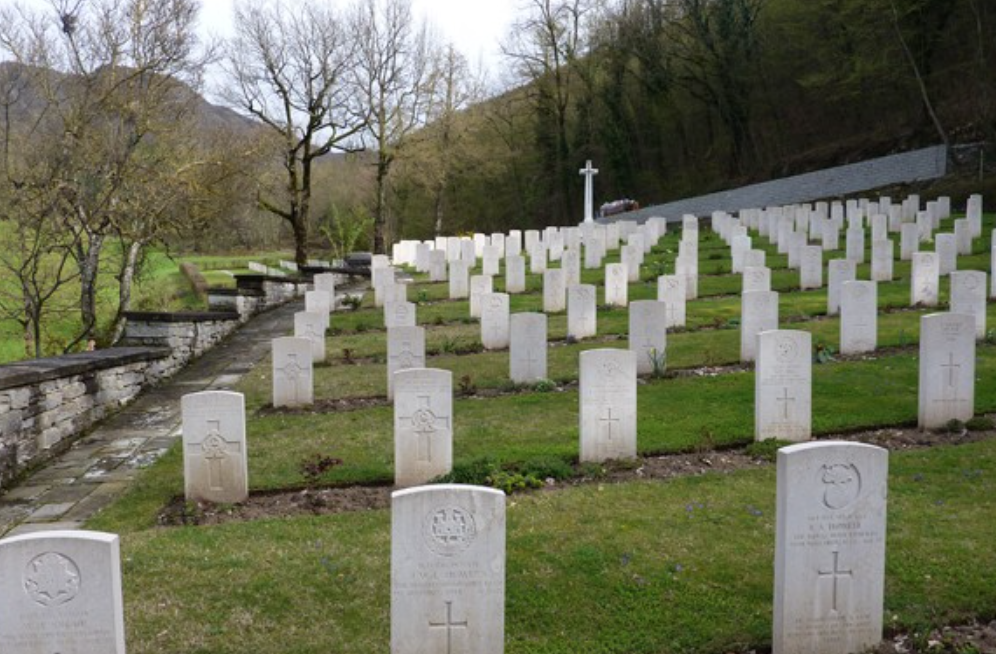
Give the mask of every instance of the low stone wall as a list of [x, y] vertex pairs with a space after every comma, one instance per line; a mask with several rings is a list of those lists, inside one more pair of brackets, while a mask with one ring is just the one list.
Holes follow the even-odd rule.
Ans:
[[0, 366], [0, 488], [7, 487], [21, 472], [44, 459], [52, 450], [60, 450], [85, 430], [110, 412], [119, 408], [135, 398], [145, 386], [170, 374], [170, 351], [164, 348], [125, 347], [22, 362]]
[[130, 312], [125, 314], [127, 321], [120, 345], [127, 347], [135, 346], [165, 348], [170, 352], [162, 364], [166, 375], [170, 376], [186, 365], [190, 360], [203, 354], [240, 326], [243, 322], [242, 316], [235, 312], [204, 312], [150, 313]]

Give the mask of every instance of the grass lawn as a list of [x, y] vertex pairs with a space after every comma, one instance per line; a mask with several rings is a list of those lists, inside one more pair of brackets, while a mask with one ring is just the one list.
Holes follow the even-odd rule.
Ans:
[[[770, 464], [736, 472], [614, 484], [597, 482], [513, 495], [508, 499], [506, 649], [511, 654], [726, 652], [770, 647], [776, 477]], [[141, 475], [129, 494], [89, 522], [88, 527], [122, 533], [129, 652], [201, 653], [254, 652], [385, 652], [389, 641], [390, 513], [382, 510], [192, 527], [156, 527], [157, 512], [182, 490], [182, 460], [179, 445]], [[973, 443], [894, 452], [890, 458], [885, 626], [920, 633], [927, 625], [996, 617], [996, 438]], [[549, 377], [558, 383], [554, 389], [516, 388], [507, 381], [508, 353], [479, 351], [478, 323], [467, 320], [467, 301], [446, 301], [446, 284], [429, 284], [418, 274], [408, 296], [419, 301], [419, 323], [427, 327], [428, 365], [454, 371], [454, 383], [482, 393], [460, 393], [454, 404], [454, 461], [464, 467], [486, 458], [504, 464], [545, 460], [576, 461], [578, 446], [577, 360], [579, 351], [595, 347], [626, 347], [627, 314], [624, 310], [599, 311], [599, 338], [568, 344], [564, 314], [550, 317]], [[688, 304], [688, 329], [668, 334], [669, 378], [642, 380], [638, 390], [638, 450], [647, 456], [748, 446], [753, 437], [753, 373], [738, 366], [739, 276], [730, 275], [728, 251], [715, 236], [702, 232], [700, 299]], [[345, 462], [321, 478], [327, 484], [389, 484], [393, 478], [392, 409], [385, 401], [347, 410], [275, 412], [270, 408], [270, 363], [264, 362], [240, 382], [247, 399], [250, 484], [256, 492], [304, 486], [300, 463], [316, 453], [340, 457]], [[894, 282], [879, 285], [880, 323], [876, 356], [813, 365], [813, 428], [819, 436], [916, 422], [918, 320], [929, 310], [909, 308], [909, 264], [897, 262]], [[316, 397], [324, 401], [382, 397], [385, 392], [385, 336], [381, 314], [367, 301], [359, 311], [333, 314], [329, 362], [315, 368]], [[798, 291], [798, 274], [768, 248], [784, 327], [811, 331], [815, 343], [833, 347], [838, 341], [839, 320], [825, 315], [826, 291]], [[982, 341], [977, 348], [976, 412], [996, 412], [996, 344]], [[645, 264], [647, 270], [672, 272], [677, 234], [665, 237]], [[541, 283], [530, 275], [527, 294], [512, 297], [513, 312], [541, 309]], [[988, 245], [977, 254], [959, 259], [960, 268], [989, 269]], [[655, 282], [630, 284], [630, 299], [656, 297]], [[602, 284], [595, 271], [584, 271], [585, 281]]]

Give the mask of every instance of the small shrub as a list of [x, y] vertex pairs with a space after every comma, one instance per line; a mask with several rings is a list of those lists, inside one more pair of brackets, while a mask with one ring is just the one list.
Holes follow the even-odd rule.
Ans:
[[571, 465], [562, 458], [550, 455], [538, 457], [528, 460], [519, 467], [519, 472], [526, 476], [530, 476], [544, 480], [550, 478], [557, 480], [564, 480], [573, 477], [575, 473]]
[[557, 384], [552, 380], [548, 379], [544, 379], [534, 383], [532, 387], [534, 391], [539, 392], [551, 392], [557, 389]]
[[600, 479], [605, 477], [607, 472], [605, 468], [601, 464], [593, 462], [586, 462], [581, 464], [578, 472], [581, 477], [591, 479]]
[[836, 349], [831, 346], [823, 343], [817, 343], [814, 349], [813, 361], [818, 364], [822, 364], [831, 362], [835, 360]]
[[964, 426], [969, 431], [988, 431], [996, 429], [996, 423], [991, 418], [984, 416], [977, 416], [979, 417], [974, 417], [967, 421]]
[[937, 433], [944, 434], [960, 434], [964, 432], [966, 428], [965, 422], [957, 419], [951, 419], [943, 426], [937, 429]]
[[418, 291], [416, 300], [416, 304], [421, 305], [428, 303], [428, 294], [426, 290], [422, 289]]
[[518, 491], [539, 488], [543, 486], [543, 482], [535, 477], [516, 472], [508, 471], [495, 467], [487, 477], [486, 482], [488, 486], [501, 490], [508, 495]]
[[466, 462], [460, 462], [453, 465], [451, 471], [434, 479], [432, 483], [447, 483], [481, 485], [487, 485], [487, 480], [493, 469], [499, 466], [490, 456]]
[[984, 342], [989, 345], [996, 344], [996, 328], [992, 328], [987, 330], [984, 338]]
[[460, 339], [449, 336], [444, 336], [440, 346], [440, 352], [447, 354], [454, 354], [458, 352], [460, 347]]
[[363, 301], [362, 296], [354, 295], [347, 295], [341, 300], [341, 304], [347, 308], [352, 311], [358, 310], [361, 306]]

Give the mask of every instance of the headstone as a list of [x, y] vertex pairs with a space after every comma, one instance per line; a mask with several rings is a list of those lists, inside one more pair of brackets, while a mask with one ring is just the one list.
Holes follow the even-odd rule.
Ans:
[[548, 269], [543, 274], [543, 311], [546, 313], [557, 313], [565, 311], [566, 307], [566, 292], [565, 275], [563, 269]]
[[486, 350], [506, 349], [509, 344], [509, 320], [510, 310], [509, 295], [504, 293], [486, 293], [481, 296], [481, 341]]
[[579, 356], [580, 376], [580, 461], [585, 462], [599, 462], [611, 459], [630, 459], [636, 457], [636, 412], [637, 408], [636, 385], [636, 353], [629, 350], [607, 349], [595, 349], [581, 352]]
[[580, 252], [576, 249], [568, 249], [564, 251], [561, 260], [561, 268], [564, 273], [564, 278], [565, 288], [574, 285], [581, 284], [581, 273]]
[[332, 305], [331, 297], [325, 291], [309, 291], [305, 293], [305, 312], [313, 313], [320, 316], [321, 320], [321, 331], [324, 332], [330, 325], [330, 316]]
[[65, 531], [57, 530], [22, 535], [0, 540], [0, 650], [5, 654], [126, 654], [119, 537], [113, 534], [89, 531]]
[[764, 250], [752, 249], [745, 252], [743, 256], [743, 268], [752, 267], [766, 267], [766, 253]]
[[912, 254], [919, 250], [919, 234], [917, 225], [914, 223], [903, 223], [900, 228], [900, 260], [907, 261], [912, 260]]
[[469, 276], [470, 268], [467, 262], [461, 260], [457, 260], [449, 263], [449, 298], [453, 300], [460, 299], [464, 299], [469, 297]]
[[938, 313], [922, 316], [921, 321], [919, 356], [919, 381], [918, 424], [921, 429], [932, 429], [944, 427], [952, 420], [968, 421], [974, 414], [975, 372], [975, 318], [969, 314], [951, 313]]
[[391, 654], [502, 654], [504, 649], [505, 569], [505, 494], [497, 489], [465, 485], [440, 484], [397, 491], [392, 494], [391, 569]]
[[[462, 260], [458, 257], [450, 259], [445, 251], [439, 250], [432, 250], [429, 255], [429, 267], [428, 269], [430, 282], [442, 282], [447, 281], [447, 275], [448, 265]], [[469, 266], [469, 262], [463, 262]]]
[[843, 284], [841, 289], [840, 352], [846, 355], [873, 352], [877, 346], [877, 283], [873, 281], [848, 281]]
[[802, 290], [817, 289], [823, 287], [823, 276], [822, 247], [814, 245], [812, 246], [802, 246], [800, 254], [800, 285]]
[[328, 314], [322, 314], [307, 311], [294, 313], [294, 337], [308, 339], [312, 346], [312, 359], [313, 363], [325, 361], [326, 355], [325, 324]]
[[938, 305], [939, 285], [939, 269], [937, 253], [932, 252], [915, 252], [912, 257], [911, 292], [910, 306], [919, 306], [933, 307]]
[[854, 654], [874, 648], [882, 637], [885, 558], [888, 452], [880, 447], [858, 443], [830, 441], [792, 445], [777, 451], [776, 533], [774, 585], [773, 654]]
[[943, 276], [948, 275], [952, 272], [957, 269], [957, 245], [954, 234], [946, 233], [940, 233], [935, 236], [935, 250], [938, 260], [939, 275]]
[[492, 277], [484, 275], [472, 275], [470, 279], [470, 299], [469, 306], [470, 318], [481, 318], [481, 297], [485, 294], [492, 293]]
[[966, 219], [958, 219], [954, 221], [954, 232], [958, 254], [967, 256], [972, 254], [972, 231], [971, 226]]
[[757, 337], [760, 332], [778, 329], [779, 307], [779, 293], [772, 291], [750, 291], [742, 294], [742, 310], [740, 326], [741, 335], [740, 362], [755, 361], [757, 350]]
[[887, 239], [873, 241], [872, 246], [871, 281], [892, 281], [893, 275], [894, 246], [892, 240]]
[[522, 246], [521, 233], [517, 230], [511, 230], [505, 241], [505, 249], [506, 265], [508, 257], [513, 256], [521, 256]]
[[185, 497], [187, 501], [202, 501], [231, 504], [243, 502], [248, 498], [248, 479], [244, 396], [240, 393], [224, 391], [206, 391], [184, 395], [181, 399]]
[[388, 329], [399, 327], [412, 326], [416, 326], [417, 313], [416, 304], [407, 302], [392, 302], [385, 304], [384, 312], [385, 322], [385, 327]]
[[547, 355], [548, 317], [542, 313], [514, 313], [510, 319], [510, 343], [509, 347], [510, 379], [516, 383], [534, 383], [547, 378]]
[[799, 442], [809, 440], [811, 436], [812, 390], [812, 334], [803, 331], [775, 329], [761, 332], [757, 338], [757, 361], [755, 371], [755, 439], [759, 441], [770, 439]]
[[859, 228], [857, 229], [848, 229], [846, 239], [846, 258], [859, 264], [864, 263], [864, 231]]
[[630, 282], [638, 282], [640, 279], [640, 266], [642, 262], [643, 254], [638, 245], [633, 244], [625, 245], [621, 248], [621, 264], [625, 267], [627, 274], [627, 280]]
[[399, 486], [411, 486], [425, 483], [436, 477], [450, 472], [452, 465], [453, 414], [452, 409], [452, 373], [447, 370], [427, 368], [413, 368], [399, 371], [394, 375], [394, 450], [395, 484]]
[[399, 371], [416, 368], [424, 368], [426, 364], [425, 343], [425, 328], [414, 326], [404, 326], [388, 329], [387, 336], [387, 399], [394, 399], [394, 374]]
[[762, 266], [758, 267], [750, 266], [744, 269], [742, 281], [742, 292], [757, 291], [771, 291], [771, 272], [769, 268]]
[[605, 303], [610, 306], [623, 307], [627, 306], [628, 302], [628, 280], [626, 268], [622, 263], [614, 263], [612, 264], [607, 264], [605, 270]]
[[272, 339], [273, 406], [277, 408], [307, 406], [313, 403], [313, 347], [311, 339], [290, 337]]
[[655, 366], [662, 371], [666, 360], [667, 305], [664, 301], [640, 300], [629, 304], [629, 349], [636, 353], [637, 374], [652, 374], [655, 370]]
[[547, 251], [544, 245], [540, 243], [536, 243], [533, 247], [528, 249], [530, 260], [530, 273], [535, 274], [542, 274], [547, 268]]
[[313, 279], [315, 291], [325, 292], [328, 296], [330, 309], [335, 308], [335, 275], [331, 273], [320, 273], [315, 275]]
[[506, 292], [510, 294], [516, 294], [525, 292], [526, 288], [525, 258], [519, 255], [506, 256], [505, 262], [506, 282]]
[[856, 279], [856, 266], [855, 262], [847, 259], [831, 260], [828, 264], [828, 282], [827, 305], [827, 315], [831, 316], [839, 314], [840, 300], [840, 295], [842, 284], [847, 281], [852, 281]]
[[981, 271], [956, 271], [951, 273], [950, 304], [950, 312], [973, 315], [975, 321], [975, 333], [976, 339], [982, 339], [986, 337], [987, 311], [987, 301], [986, 296], [987, 284], [986, 273]]
[[584, 246], [584, 265], [585, 269], [591, 270], [600, 268], [604, 249], [604, 242], [600, 236], [596, 234], [590, 239], [585, 241]]
[[686, 300], [685, 277], [681, 275], [663, 275], [658, 278], [658, 288], [657, 299], [666, 305], [666, 327], [685, 327], [686, 321]]
[[568, 300], [568, 335], [575, 339], [591, 338], [597, 334], [597, 304], [596, 299], [597, 291], [594, 285], [582, 284], [569, 287], [567, 292]]

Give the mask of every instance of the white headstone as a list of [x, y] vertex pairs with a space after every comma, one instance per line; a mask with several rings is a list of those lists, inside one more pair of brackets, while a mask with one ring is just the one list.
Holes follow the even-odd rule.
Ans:
[[240, 393], [223, 391], [206, 391], [183, 395], [181, 402], [185, 497], [189, 501], [203, 501], [232, 504], [245, 501], [248, 497], [248, 479], [244, 396]]
[[937, 306], [939, 293], [939, 264], [937, 254], [933, 252], [917, 252], [912, 254], [911, 295], [910, 305], [932, 307]]
[[919, 234], [917, 225], [914, 223], [903, 223], [900, 228], [900, 260], [907, 261], [912, 260], [912, 254], [919, 250]]
[[445, 251], [439, 250], [432, 250], [429, 255], [429, 265], [428, 269], [430, 282], [442, 282], [447, 281], [448, 264], [459, 261], [459, 257], [450, 259]]
[[823, 255], [821, 246], [812, 245], [814, 246], [802, 246], [800, 253], [800, 285], [802, 290], [817, 289], [823, 287]]
[[509, 322], [510, 310], [509, 295], [504, 293], [487, 293], [482, 295], [480, 300], [481, 306], [481, 341], [485, 348], [491, 350], [508, 348], [509, 342]]
[[975, 322], [975, 335], [977, 339], [983, 339], [986, 335], [987, 313], [987, 301], [986, 297], [987, 285], [986, 273], [981, 271], [956, 271], [951, 273], [950, 304], [950, 312], [955, 313], [962, 313], [974, 316]]
[[425, 344], [425, 328], [414, 326], [403, 326], [388, 329], [387, 336], [387, 399], [393, 399], [394, 375], [398, 371], [416, 368], [424, 368], [426, 363]]
[[771, 272], [769, 268], [762, 266], [758, 267], [750, 266], [744, 269], [742, 281], [742, 292], [757, 291], [771, 291]]
[[652, 374], [655, 369], [655, 363], [659, 366], [666, 362], [667, 305], [664, 301], [640, 300], [629, 303], [629, 350], [636, 352], [637, 374]]
[[450, 472], [452, 465], [453, 414], [452, 409], [452, 373], [447, 370], [424, 368], [413, 368], [399, 371], [394, 376], [394, 450], [395, 484], [399, 486], [411, 486], [425, 483], [436, 477]]
[[0, 644], [3, 654], [126, 654], [119, 540], [118, 535], [89, 531], [61, 531], [57, 530], [23, 535], [0, 540]]
[[967, 219], [958, 219], [954, 221], [954, 232], [958, 254], [967, 256], [972, 254], [972, 228]]
[[506, 275], [505, 286], [506, 292], [510, 294], [516, 294], [525, 292], [526, 288], [525, 258], [519, 255], [506, 256], [505, 263], [505, 271]]
[[492, 293], [492, 277], [484, 275], [472, 275], [470, 279], [470, 299], [469, 306], [470, 318], [481, 318], [481, 297], [485, 294]]
[[872, 245], [871, 278], [872, 281], [892, 281], [893, 275], [894, 246], [892, 240], [886, 239], [873, 241]]
[[932, 429], [946, 426], [949, 421], [954, 419], [966, 421], [974, 416], [975, 366], [975, 318], [969, 314], [949, 313], [940, 313], [922, 316], [920, 335], [918, 424], [921, 429]]
[[605, 270], [605, 303], [610, 306], [625, 307], [628, 303], [628, 278], [626, 269], [623, 263], [614, 263], [612, 264], [607, 264]]
[[864, 262], [864, 231], [859, 228], [848, 228], [846, 235], [846, 258], [859, 264]]
[[580, 461], [585, 462], [599, 462], [611, 459], [636, 458], [636, 409], [636, 353], [629, 350], [605, 349], [595, 349], [580, 352]]
[[779, 293], [772, 291], [750, 291], [742, 294], [742, 310], [740, 328], [741, 333], [740, 362], [755, 361], [757, 350], [757, 337], [760, 332], [778, 329], [779, 309]]
[[464, 299], [469, 297], [469, 275], [470, 269], [468, 263], [460, 260], [449, 263], [449, 298], [454, 300], [457, 299]]
[[939, 275], [943, 276], [948, 275], [952, 272], [957, 269], [957, 245], [954, 234], [946, 233], [940, 233], [935, 236], [935, 250], [938, 260]]
[[543, 274], [543, 311], [546, 313], [556, 313], [565, 311], [566, 307], [566, 290], [565, 275], [563, 269], [548, 269]]
[[500, 260], [498, 247], [489, 245], [483, 248], [482, 274], [495, 276], [499, 274], [499, 264]]
[[564, 273], [564, 278], [565, 288], [574, 285], [581, 284], [581, 271], [580, 252], [576, 249], [568, 249], [564, 251], [561, 260], [561, 268]]
[[322, 314], [305, 311], [294, 313], [294, 337], [308, 339], [312, 345], [313, 362], [325, 362], [326, 354], [325, 327], [328, 314]]
[[330, 326], [330, 316], [332, 305], [331, 297], [324, 291], [309, 291], [305, 293], [305, 311], [320, 316], [322, 323], [322, 333]]
[[392, 494], [391, 572], [391, 654], [502, 654], [504, 650], [505, 568], [505, 494], [498, 490], [474, 486], [441, 484], [397, 491]]
[[829, 260], [828, 267], [828, 279], [827, 312], [828, 317], [839, 313], [840, 301], [840, 295], [842, 284], [847, 281], [852, 281], [856, 279], [856, 265], [853, 261], [846, 259]]
[[872, 352], [877, 346], [877, 283], [872, 281], [848, 281], [843, 284], [841, 289], [840, 352], [845, 355]]
[[686, 300], [685, 277], [681, 275], [663, 275], [658, 278], [658, 286], [657, 299], [666, 305], [666, 327], [684, 327], [686, 323]]
[[594, 285], [582, 284], [568, 287], [568, 335], [576, 339], [590, 338], [597, 334], [597, 303], [596, 299], [597, 291]]
[[391, 302], [384, 305], [385, 328], [390, 329], [398, 327], [412, 326], [416, 326], [417, 313], [416, 304], [409, 302]]
[[272, 339], [273, 407], [292, 407], [307, 406], [313, 403], [313, 347], [311, 339], [290, 337]]
[[639, 245], [632, 244], [622, 246], [621, 251], [621, 264], [625, 267], [627, 274], [627, 280], [630, 282], [638, 282], [640, 279], [640, 268], [643, 258], [643, 254]]
[[761, 332], [757, 338], [758, 349], [755, 373], [755, 440], [774, 439], [797, 442], [809, 440], [811, 436], [812, 390], [812, 337], [810, 333], [796, 330], [775, 330]]
[[335, 275], [331, 273], [321, 273], [314, 275], [313, 279], [314, 283], [314, 290], [327, 293], [329, 297], [329, 306], [334, 309], [335, 305]]
[[777, 489], [773, 635], [773, 654], [853, 654], [874, 648], [882, 637], [885, 558], [888, 451], [866, 444], [830, 441], [792, 445], [777, 451]]
[[544, 245], [540, 243], [538, 243], [529, 248], [528, 250], [530, 261], [530, 273], [535, 274], [542, 274], [547, 268], [547, 251]]
[[544, 313], [514, 313], [510, 319], [510, 343], [509, 347], [510, 379], [516, 383], [534, 383], [547, 378], [547, 354], [548, 320]]

